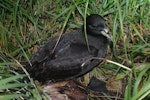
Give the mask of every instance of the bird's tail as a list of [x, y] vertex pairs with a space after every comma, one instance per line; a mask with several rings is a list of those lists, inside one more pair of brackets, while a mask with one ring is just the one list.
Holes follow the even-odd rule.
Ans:
[[30, 71], [29, 70], [31, 67], [29, 63], [27, 62], [20, 62], [21, 66], [16, 68], [17, 69], [13, 69], [14, 71], [20, 74], [27, 74], [25, 73]]

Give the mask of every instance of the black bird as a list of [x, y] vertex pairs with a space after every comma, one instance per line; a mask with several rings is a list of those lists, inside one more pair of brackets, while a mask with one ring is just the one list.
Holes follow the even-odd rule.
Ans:
[[30, 61], [32, 63], [30, 64], [29, 64], [25, 67], [29, 73], [31, 77], [43, 83], [49, 80], [61, 80], [70, 79], [82, 76], [83, 75], [90, 71], [102, 61], [103, 60], [97, 59], [92, 59], [93, 57], [104, 58], [106, 54], [107, 50], [107, 45], [108, 47], [110, 37], [106, 28], [105, 21], [101, 16], [96, 14], [92, 14], [86, 18], [86, 28], [88, 40], [88, 44], [90, 49], [88, 51], [86, 39], [85, 41], [84, 29], [82, 28], [70, 33], [63, 34], [53, 54], [52, 52], [56, 43], [58, 39], [58, 36], [53, 37], [48, 40], [37, 52]]

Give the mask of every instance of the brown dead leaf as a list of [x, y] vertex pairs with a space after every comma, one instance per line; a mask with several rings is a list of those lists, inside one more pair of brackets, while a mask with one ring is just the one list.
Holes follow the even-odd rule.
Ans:
[[109, 91], [114, 92], [118, 92], [122, 94], [122, 88], [123, 90], [122, 85], [122, 84], [121, 80], [116, 80], [113, 78], [112, 78], [108, 79], [108, 81], [106, 82], [106, 86]]
[[68, 100], [68, 96], [65, 94], [63, 94], [59, 92], [62, 86], [65, 86], [68, 82], [69, 81], [64, 81], [62, 82], [58, 82], [46, 85], [43, 86], [44, 91], [46, 92], [51, 99], [52, 100]]
[[72, 81], [61, 81], [63, 82], [58, 82], [46, 85], [43, 86], [44, 91], [45, 91], [52, 100], [87, 100], [87, 94], [83, 93], [85, 92], [83, 91]]
[[67, 84], [66, 83], [65, 90], [64, 88], [62, 92], [68, 96], [69, 100], [87, 100], [87, 94], [80, 88], [72, 81], [68, 81], [70, 82]]

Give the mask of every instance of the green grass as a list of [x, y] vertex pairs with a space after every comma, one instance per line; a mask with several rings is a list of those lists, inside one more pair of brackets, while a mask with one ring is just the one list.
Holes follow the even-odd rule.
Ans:
[[[107, 25], [113, 37], [113, 42], [111, 48], [111, 55], [108, 59], [121, 65], [117, 65], [113, 63], [106, 62], [100, 67], [100, 70], [105, 70], [109, 69], [115, 72], [115, 76], [119, 79], [123, 79], [127, 76], [127, 84], [124, 96], [124, 100], [140, 100], [143, 98], [150, 98], [150, 87], [148, 83], [150, 83], [150, 44], [150, 1], [148, 0], [69, 0], [65, 0], [60, 2], [60, 0], [56, 0], [55, 2], [51, 0], [7, 0], [5, 1], [1, 0], [0, 3], [0, 67], [0, 99], [2, 98], [6, 100], [16, 98], [20, 99], [24, 98], [31, 99], [36, 99], [40, 98], [47, 99], [46, 95], [42, 92], [41, 88], [32, 81], [29, 76], [25, 75], [21, 75], [11, 70], [17, 67], [21, 67], [20, 62], [28, 61], [42, 44], [50, 37], [54, 34], [61, 34], [72, 30], [80, 27], [85, 19], [86, 15], [92, 14], [94, 13], [102, 15], [106, 19]], [[131, 71], [123, 68], [122, 65], [131, 69]], [[25, 81], [26, 78], [30, 81]]]

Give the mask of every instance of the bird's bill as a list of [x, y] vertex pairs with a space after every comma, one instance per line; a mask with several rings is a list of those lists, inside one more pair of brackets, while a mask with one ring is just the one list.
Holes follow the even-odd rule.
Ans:
[[101, 34], [106, 37], [108, 38], [106, 39], [110, 39], [108, 40], [112, 41], [112, 35], [108, 34], [108, 30], [109, 31], [106, 27], [102, 32], [101, 30]]

